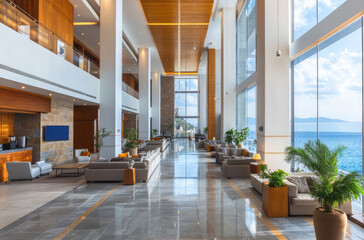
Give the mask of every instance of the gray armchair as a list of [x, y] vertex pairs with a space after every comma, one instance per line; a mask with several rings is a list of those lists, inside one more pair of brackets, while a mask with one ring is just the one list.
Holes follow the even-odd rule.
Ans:
[[236, 156], [238, 158], [240, 157], [253, 158], [253, 153], [248, 151], [247, 149], [239, 148], [218, 148], [219, 152], [216, 153], [216, 163], [221, 164], [222, 164], [223, 161], [232, 157], [232, 156]]
[[8, 174], [8, 179], [9, 181], [16, 180], [32, 180], [39, 177], [40, 175], [40, 167], [39, 167], [35, 165], [31, 165], [30, 162], [19, 162], [13, 161], [15, 162], [7, 162], [6, 165], [7, 170]]
[[76, 149], [75, 152], [75, 156], [77, 160], [78, 163], [86, 163], [90, 162], [91, 158], [90, 156], [81, 156], [81, 154], [83, 151], [88, 152], [88, 149]]

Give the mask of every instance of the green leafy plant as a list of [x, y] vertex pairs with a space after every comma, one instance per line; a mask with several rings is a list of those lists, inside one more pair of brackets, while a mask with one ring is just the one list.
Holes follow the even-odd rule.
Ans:
[[241, 143], [247, 139], [249, 132], [249, 128], [247, 127], [243, 129], [242, 129], [239, 131], [235, 129], [234, 131], [233, 138], [233, 142], [237, 145], [241, 144]]
[[339, 206], [345, 203], [346, 201], [359, 198], [361, 194], [364, 194], [363, 183], [364, 185], [364, 178], [356, 172], [352, 172], [347, 174], [338, 174], [339, 167], [338, 162], [340, 158], [344, 155], [345, 146], [336, 146], [334, 149], [330, 150], [328, 146], [323, 143], [319, 140], [315, 141], [310, 141], [305, 144], [303, 148], [287, 147], [286, 150], [287, 155], [285, 161], [290, 162], [299, 163], [305, 165], [308, 169], [316, 174], [320, 179], [320, 183], [315, 183], [313, 188], [311, 191], [311, 195], [318, 201], [325, 211], [331, 213], [335, 207]]
[[96, 135], [93, 136], [93, 137], [95, 141], [95, 145], [99, 152], [101, 149], [104, 145], [104, 139], [112, 134], [112, 132], [107, 130], [106, 128], [102, 128], [97, 131]]
[[233, 128], [229, 130], [225, 133], [225, 139], [224, 137], [225, 142], [227, 142], [229, 144], [233, 143], [234, 139], [234, 133], [235, 129]]
[[136, 139], [137, 141], [137, 130], [135, 128], [131, 128], [129, 129], [125, 129], [124, 131], [124, 135], [126, 139], [126, 142], [125, 147], [128, 148], [136, 148], [137, 146]]
[[152, 133], [153, 137], [156, 137], [158, 134], [158, 130], [156, 129], [152, 129]]
[[279, 169], [276, 171], [272, 171], [268, 170], [266, 164], [260, 164], [259, 167], [261, 172], [260, 175], [263, 179], [267, 179], [269, 182], [268, 186], [271, 187], [281, 187], [285, 185], [284, 182], [284, 181], [289, 174], [284, 171], [285, 170]]
[[204, 130], [204, 134], [207, 135], [208, 133], [208, 127], [205, 127]]

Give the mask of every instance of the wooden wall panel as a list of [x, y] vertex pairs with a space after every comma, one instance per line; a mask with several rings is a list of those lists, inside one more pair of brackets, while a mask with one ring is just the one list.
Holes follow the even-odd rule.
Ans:
[[45, 113], [51, 111], [51, 98], [47, 96], [44, 96], [18, 90], [2, 87], [0, 87], [0, 110], [3, 111], [26, 112], [32, 113], [38, 112]]
[[123, 82], [127, 84], [129, 86], [136, 91], [139, 91], [139, 80], [132, 74], [123, 74], [122, 77]]
[[75, 106], [74, 109], [74, 149], [81, 149], [86, 148], [93, 153], [97, 151], [94, 140], [93, 136], [97, 134], [98, 128], [99, 106]]
[[27, 161], [28, 162], [32, 163], [32, 150], [26, 150], [28, 151], [13, 152], [15, 153], [0, 154], [0, 181], [2, 182], [6, 182], [8, 178], [8, 173], [6, 169], [6, 162], [18, 161], [23, 162]]
[[13, 136], [14, 134], [14, 113], [0, 112], [0, 144], [8, 143], [9, 141], [9, 136]]
[[215, 49], [208, 49], [208, 101], [208, 138], [211, 139], [216, 136], [215, 135]]

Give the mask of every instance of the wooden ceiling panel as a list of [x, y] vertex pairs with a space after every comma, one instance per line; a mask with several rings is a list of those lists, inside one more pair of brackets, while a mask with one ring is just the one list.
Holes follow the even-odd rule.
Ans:
[[[178, 72], [178, 0], [141, 0], [142, 5], [152, 34], [162, 61], [164, 68], [166, 72]], [[206, 36], [213, 5], [213, 0], [181, 0], [181, 21], [182, 25], [180, 26], [181, 32], [181, 72], [197, 72]]]

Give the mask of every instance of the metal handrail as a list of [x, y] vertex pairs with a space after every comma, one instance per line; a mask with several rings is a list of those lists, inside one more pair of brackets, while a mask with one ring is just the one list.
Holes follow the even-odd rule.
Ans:
[[124, 82], [122, 82], [122, 90], [132, 96], [138, 99], [139, 99], [139, 93], [127, 84]]

